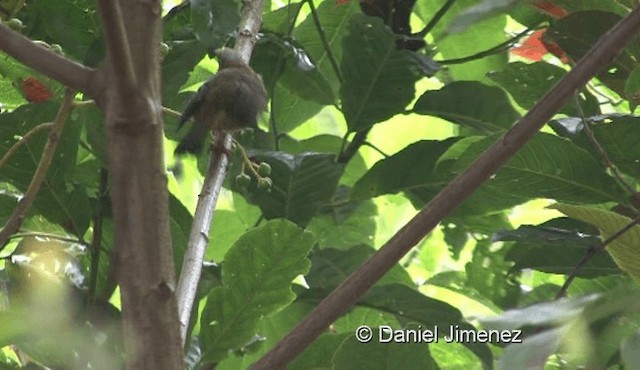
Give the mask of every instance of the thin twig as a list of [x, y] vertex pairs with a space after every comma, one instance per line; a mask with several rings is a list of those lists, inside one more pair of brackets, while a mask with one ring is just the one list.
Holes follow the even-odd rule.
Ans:
[[310, 8], [311, 14], [315, 25], [328, 58], [341, 85], [343, 82], [342, 76], [336, 59], [329, 44], [327, 39], [323, 28], [320, 22], [313, 0], [306, 0]]
[[[176, 292], [181, 335], [183, 344], [186, 343], [186, 337], [192, 309], [202, 269], [205, 249], [208, 243], [208, 236], [216, 205], [226, 173], [229, 160], [224, 150], [216, 150], [212, 155], [204, 181], [203, 187], [197, 203], [188, 243]], [[245, 62], [249, 61], [262, 21], [263, 0], [255, 0], [251, 1], [244, 1], [235, 49], [243, 56]], [[216, 138], [215, 148], [222, 148], [231, 149], [232, 139], [231, 134], [221, 133]]]
[[5, 154], [0, 160], [0, 168], [6, 163], [13, 153], [19, 149], [19, 147], [26, 143], [31, 136], [44, 129], [52, 127], [54, 123], [49, 122], [43, 123], [31, 129], [14, 144]]
[[454, 4], [456, 0], [447, 0], [447, 2], [437, 11], [429, 22], [416, 36], [423, 38], [435, 27], [445, 14], [449, 11], [450, 7]]
[[634, 36], [640, 27], [640, 5], [603, 36], [563, 79], [557, 84], [523, 117], [487, 150], [440, 192], [411, 220], [403, 227], [381, 248], [318, 305], [268, 353], [252, 366], [252, 370], [282, 369], [296, 357], [332, 323], [348, 310], [354, 304], [409, 251], [481, 185], [487, 180], [536, 134], [539, 130], [572, 96], [575, 91], [581, 88], [595, 75], [608, 65], [611, 61]]
[[372, 143], [368, 141], [366, 141], [362, 143], [364, 144], [362, 145], [367, 146], [371, 148], [385, 158], [389, 157], [389, 155], [387, 154], [379, 148]]
[[[593, 131], [591, 128], [580, 103], [580, 101], [576, 92], [574, 96], [576, 108], [581, 118], [585, 132], [590, 142], [595, 148], [605, 164], [605, 165], [612, 173], [617, 180], [619, 184], [623, 186], [626, 191], [631, 195], [635, 193], [634, 188], [624, 180], [617, 167], [611, 160], [606, 150], [604, 149], [595, 136]], [[636, 208], [635, 204], [631, 204]]]
[[[272, 134], [274, 138], [274, 149], [279, 152], [279, 141], [281, 136], [278, 130], [277, 123], [275, 118], [276, 114], [276, 88], [278, 80], [284, 69], [285, 60], [281, 49], [277, 55], [274, 72], [273, 86], [270, 86], [271, 90], [269, 117], [269, 123]], [[295, 25], [300, 14], [302, 7], [300, 6], [296, 6], [294, 15], [287, 14], [288, 18], [290, 21], [288, 25], [286, 36], [291, 36], [295, 28]], [[289, 13], [291, 9], [291, 0], [289, 0], [287, 11]]]
[[472, 61], [486, 57], [491, 55], [496, 54], [508, 49], [516, 43], [520, 39], [527, 34], [533, 30], [532, 28], [527, 28], [510, 39], [491, 48], [474, 54], [469, 56], [464, 57], [445, 60], [437, 61], [436, 62], [443, 65], [449, 65], [460, 64]]
[[[357, 132], [354, 136], [353, 140], [349, 144], [346, 148], [342, 149], [341, 150], [337, 160], [338, 163], [346, 163], [350, 161], [353, 156], [357, 153], [359, 149], [366, 141], [369, 131], [370, 133], [371, 128], [365, 130]], [[346, 137], [347, 133], [344, 138], [344, 142], [346, 142]]]
[[607, 245], [614, 241], [628, 231], [640, 221], [640, 214], [636, 218], [598, 245], [593, 246], [587, 251], [576, 265], [572, 271], [567, 277], [566, 281], [557, 293], [554, 300], [557, 300], [565, 296], [569, 287], [579, 272], [586, 264], [592, 258], [596, 255], [604, 251]]
[[11, 235], [20, 229], [28, 210], [35, 199], [43, 181], [52, 162], [62, 129], [73, 107], [72, 103], [76, 92], [67, 87], [62, 104], [52, 125], [49, 133], [49, 137], [43, 149], [40, 160], [33, 177], [26, 191], [6, 223], [0, 232], [0, 246], [3, 246]]

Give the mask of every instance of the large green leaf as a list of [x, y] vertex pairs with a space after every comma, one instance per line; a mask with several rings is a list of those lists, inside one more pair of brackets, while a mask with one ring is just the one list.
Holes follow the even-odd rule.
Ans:
[[[314, 101], [305, 99], [286, 88], [281, 84], [277, 84], [272, 102], [275, 119], [279, 132], [289, 132], [319, 112], [323, 105]], [[352, 14], [359, 12], [359, 4], [353, 1], [337, 5], [330, 1], [324, 1], [317, 8], [317, 15], [326, 39], [338, 64], [342, 58], [342, 51], [341, 44], [348, 25], [348, 21]], [[326, 78], [334, 96], [338, 96], [339, 86], [339, 81], [328, 57], [328, 53], [323, 44], [318, 38], [319, 32], [315, 25], [312, 16], [308, 15], [293, 31], [293, 36], [304, 48], [311, 58], [320, 74]]]
[[262, 20], [263, 22], [261, 30], [278, 34], [287, 34], [292, 27], [291, 23], [294, 22], [303, 4], [302, 2], [297, 2], [295, 3], [290, 3], [287, 5], [277, 9], [264, 13]]
[[[349, 20], [355, 14], [360, 12], [360, 8], [356, 2], [349, 2], [337, 5], [331, 1], [324, 1], [317, 8], [317, 16], [319, 20], [325, 37], [332, 53], [338, 63], [342, 60], [343, 48], [341, 47], [343, 38], [347, 32], [350, 23]], [[323, 44], [319, 39], [319, 31], [310, 13], [295, 29], [293, 35], [304, 47], [316, 64], [322, 74], [326, 77], [336, 95], [339, 89], [340, 83], [335, 70], [331, 64], [328, 53]]]
[[437, 162], [441, 155], [447, 151], [457, 140], [452, 138], [442, 141], [420, 141], [409, 146], [397, 153], [378, 162], [361, 178], [355, 184], [351, 193], [351, 199], [355, 200], [369, 198], [384, 194], [395, 193], [406, 190], [413, 190], [419, 187], [428, 189], [434, 193], [438, 191], [446, 184], [446, 180], [436, 174]]
[[[630, 218], [624, 216], [614, 212], [592, 207], [575, 205], [560, 204], [556, 204], [551, 207], [556, 209], [570, 217], [596, 226], [601, 232], [603, 241], [612, 236], [633, 222]], [[638, 245], [640, 245], [640, 226], [634, 225], [626, 232], [619, 236], [605, 247], [618, 266], [630, 275], [638, 282], [640, 282], [640, 253], [638, 253]]]
[[327, 105], [334, 103], [335, 97], [327, 80], [307, 54], [303, 47], [298, 43], [288, 38], [273, 34], [265, 34], [257, 44], [251, 62], [252, 67], [263, 77], [265, 86], [271, 93], [276, 83], [280, 84], [285, 88], [301, 98], [305, 100], [313, 101], [320, 104]]
[[237, 0], [190, 0], [191, 8], [191, 24], [198, 39], [204, 46], [207, 50], [212, 51], [219, 47], [223, 46], [225, 41], [229, 34], [235, 30], [240, 19], [240, 2]]
[[[567, 71], [557, 66], [547, 63], [542, 62], [534, 63], [513, 62], [506, 65], [502, 70], [489, 73], [488, 76], [510, 94], [521, 107], [527, 110], [531, 109], [539, 99], [540, 99], [563, 77], [567, 74]], [[585, 115], [595, 115], [600, 113], [599, 103], [595, 97], [587, 91], [583, 91], [580, 96], [580, 104]], [[563, 107], [559, 112], [571, 116], [579, 116], [580, 114], [573, 101]]]
[[511, 104], [506, 93], [498, 88], [471, 81], [461, 81], [445, 85], [442, 89], [427, 91], [417, 101], [413, 108], [414, 113], [439, 117], [457, 124], [470, 127], [481, 131], [491, 133], [503, 130], [512, 126], [520, 117]]
[[[312, 267], [306, 278], [306, 280], [310, 287], [321, 289], [327, 293], [335, 288], [352, 273], [368, 258], [376, 252], [374, 248], [362, 245], [358, 245], [346, 250], [340, 250], [328, 248], [315, 252], [311, 255]], [[399, 266], [394, 266], [387, 274], [376, 283], [378, 286], [393, 284], [404, 284], [408, 286], [414, 285], [410, 277], [406, 271]]]
[[[431, 32], [434, 40], [434, 47], [440, 56], [437, 60], [448, 60], [467, 57], [490, 49], [506, 41], [508, 37], [503, 30], [506, 23], [506, 16], [502, 15], [473, 24], [464, 31], [456, 34], [447, 33], [449, 25], [460, 13], [469, 7], [477, 4], [478, 0], [458, 0], [452, 2], [451, 6], [445, 14], [439, 20]], [[457, 64], [450, 64], [443, 72], [443, 80], [483, 80], [487, 72], [500, 69], [508, 60], [506, 49], [498, 53]], [[432, 1], [417, 1], [415, 5], [415, 12], [425, 24], [431, 21], [439, 10], [448, 0], [436, 0]]]
[[[451, 151], [457, 151], [456, 144], [462, 141], [453, 138], [442, 141], [421, 141], [410, 145], [401, 151], [376, 163], [365, 175], [354, 184], [351, 195], [351, 200], [357, 200], [404, 191], [415, 207], [419, 208], [434, 197], [443, 187], [453, 179], [456, 173], [451, 170], [453, 159], [444, 157]], [[524, 202], [528, 199], [522, 196], [506, 193], [485, 186], [479, 190], [455, 212], [455, 216], [459, 218], [464, 216], [475, 215], [486, 215]]]
[[[345, 340], [332, 357], [331, 368], [338, 370], [347, 370], [354, 369], [354, 364], [363, 369], [379, 370], [392, 369], [421, 369], [430, 370], [439, 368], [435, 363], [429, 352], [428, 347], [423, 343], [409, 341], [405, 342], [394, 342], [396, 341], [384, 342], [378, 340], [378, 328], [372, 328], [372, 341], [363, 343], [359, 341], [353, 336]], [[424, 329], [411, 325], [405, 329], [423, 331]], [[391, 336], [391, 333], [386, 336]]]
[[[438, 334], [441, 338], [448, 334], [451, 327], [456, 327], [462, 330], [474, 330], [474, 327], [464, 320], [459, 310], [445, 302], [428, 297], [415, 290], [404, 285], [394, 284], [372, 288], [359, 304], [393, 314], [403, 323], [417, 323], [424, 329], [438, 328]], [[462, 343], [482, 361], [484, 368], [491, 368], [493, 356], [487, 344], [476, 342]]]
[[[528, 198], [550, 198], [560, 201], [576, 203], [601, 203], [611, 201], [624, 201], [626, 197], [624, 193], [613, 179], [606, 173], [604, 169], [589, 153], [574, 145], [569, 141], [550, 134], [540, 133], [533, 138], [528, 144], [515, 154], [511, 160], [499, 169], [495, 176], [482, 186], [486, 189], [490, 189], [497, 194], [506, 194]], [[494, 135], [478, 142], [473, 143], [465, 153], [456, 162], [454, 170], [461, 171], [498, 139], [500, 136]]]
[[252, 203], [258, 205], [267, 219], [280, 218], [285, 218], [292, 221], [301, 226], [306, 225], [315, 214], [319, 206], [331, 199], [343, 170], [343, 165], [336, 163], [333, 154], [307, 152], [307, 153], [293, 155], [283, 152], [260, 152], [252, 156], [257, 160], [269, 163], [272, 169], [271, 178], [274, 184], [270, 190], [258, 189], [254, 182], [249, 188], [247, 195], [248, 200]]
[[[34, 203], [37, 211], [53, 222], [63, 226], [67, 230], [78, 236], [83, 235], [88, 226], [91, 215], [86, 189], [68, 182], [68, 176], [74, 171], [80, 134], [80, 126], [72, 114], [66, 123], [60, 137], [52, 162]], [[16, 140], [41, 123], [50, 122], [55, 118], [58, 105], [52, 102], [47, 102], [38, 104], [30, 104], [19, 108], [13, 112], [0, 115], [0, 124], [3, 128], [0, 132], [0, 153], [6, 153]], [[30, 183], [40, 160], [41, 153], [48, 138], [46, 129], [33, 136], [12, 155], [4, 166], [0, 170], [0, 179], [9, 182], [19, 190], [25, 192]]]
[[[544, 34], [545, 39], [554, 42], [572, 59], [576, 61], [583, 57], [597, 41], [602, 36], [622, 18], [614, 13], [596, 10], [573, 13], [553, 23]], [[597, 76], [603, 83], [621, 96], [625, 96], [625, 88], [626, 82], [640, 57], [640, 40], [637, 36], [619, 55], [612, 64]]]
[[502, 14], [514, 7], [526, 1], [524, 0], [483, 0], [477, 4], [462, 11], [456, 17], [449, 25], [449, 31], [453, 33], [461, 32], [467, 29], [471, 25], [479, 22], [497, 14]]
[[[595, 138], [600, 146], [604, 149], [612, 163], [620, 170], [635, 177], [640, 177], [640, 163], [635, 159], [640, 158], [640, 118], [633, 116], [621, 116], [616, 114], [591, 117], [587, 118]], [[576, 117], [567, 117], [548, 122], [557, 134], [568, 138], [578, 145], [591, 153], [595, 158], [602, 159], [599, 149], [590, 141], [584, 127], [582, 118]]]
[[348, 338], [352, 337], [352, 333], [341, 333], [339, 334], [327, 333], [322, 335], [308, 346], [309, 347], [288, 366], [287, 369], [292, 370], [301, 370], [326, 368], [327, 369], [332, 368], [333, 364], [333, 360], [332, 359], [335, 353], [340, 349], [342, 345]]
[[321, 209], [318, 215], [312, 219], [307, 229], [317, 235], [320, 248], [339, 248], [337, 249], [349, 248], [355, 245], [362, 243], [372, 242], [375, 236], [376, 226], [375, 216], [377, 216], [377, 208], [374, 202], [370, 200], [358, 202], [346, 202], [348, 197], [346, 188], [339, 188], [333, 203], [338, 204]]
[[370, 17], [360, 14], [354, 14], [350, 19], [348, 27], [348, 35], [343, 38], [343, 56], [341, 64], [344, 81], [340, 91], [343, 108], [348, 127], [351, 132], [366, 130], [375, 124], [387, 120], [400, 112], [413, 100], [415, 92], [415, 83], [419, 77], [418, 63], [412, 52], [405, 50], [397, 50], [393, 33], [383, 23], [379, 18]]
[[104, 49], [99, 40], [101, 36], [100, 29], [100, 24], [94, 2], [86, 0], [62, 0], [54, 2], [49, 1], [32, 3], [25, 9], [24, 20], [29, 26], [29, 37], [33, 39], [42, 40], [52, 44], [59, 44], [66, 55], [82, 62], [88, 61], [94, 67], [104, 54]]
[[[550, 273], [567, 274], [572, 272], [580, 259], [587, 253], [589, 249], [597, 245], [600, 240], [597, 236], [593, 235], [594, 230], [586, 225], [566, 218], [556, 218], [537, 226], [524, 225], [513, 231], [501, 231], [493, 235], [493, 241], [516, 241], [505, 258], [516, 263], [512, 269], [533, 269]], [[592, 277], [607, 274], [616, 274], [620, 272], [608, 254], [598, 254], [584, 265], [575, 276]]]
[[313, 236], [285, 220], [273, 220], [248, 232], [240, 238], [228, 252], [222, 270], [223, 287], [216, 287], [208, 297], [201, 318], [201, 343], [206, 361], [217, 362], [227, 357], [228, 351], [238, 349], [248, 344], [257, 333], [256, 328], [261, 319], [277, 312], [292, 302], [296, 298], [291, 289], [292, 281], [295, 277], [308, 271], [310, 263], [306, 257], [315, 242]]

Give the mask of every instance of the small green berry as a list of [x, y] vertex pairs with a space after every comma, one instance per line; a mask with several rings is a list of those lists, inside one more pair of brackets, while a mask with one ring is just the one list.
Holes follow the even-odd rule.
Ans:
[[268, 176], [271, 174], [271, 167], [268, 163], [264, 162], [261, 162], [258, 167], [257, 170], [258, 174], [261, 176], [267, 177]]
[[63, 49], [62, 49], [61, 45], [57, 44], [51, 44], [50, 46], [51, 50], [60, 55], [64, 55]]
[[270, 190], [272, 186], [272, 181], [270, 178], [266, 177], [264, 178], [260, 178], [258, 181], [258, 188], [264, 190]]
[[15, 31], [21, 31], [22, 28], [24, 28], [24, 26], [20, 19], [14, 18], [13, 18], [9, 20], [4, 23], [10, 28]]
[[170, 48], [166, 43], [162, 42], [161, 41], [159, 50], [161, 58], [163, 58], [169, 53], [170, 49]]
[[251, 177], [246, 174], [243, 173], [236, 176], [235, 180], [238, 187], [242, 189], [246, 188], [251, 182]]

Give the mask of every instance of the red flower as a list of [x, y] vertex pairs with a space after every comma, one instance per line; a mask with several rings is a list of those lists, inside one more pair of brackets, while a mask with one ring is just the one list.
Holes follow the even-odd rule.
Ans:
[[52, 94], [45, 84], [36, 78], [31, 75], [22, 81], [22, 89], [24, 94], [27, 101], [32, 102], [40, 102], [48, 100], [52, 98]]

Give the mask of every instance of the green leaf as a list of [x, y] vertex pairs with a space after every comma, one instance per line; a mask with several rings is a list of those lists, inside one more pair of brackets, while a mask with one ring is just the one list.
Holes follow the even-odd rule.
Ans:
[[250, 231], [241, 237], [227, 253], [222, 270], [223, 287], [214, 288], [208, 298], [201, 317], [201, 341], [205, 360], [212, 362], [217, 362], [226, 357], [229, 350], [238, 349], [250, 342], [254, 336], [259, 335], [255, 329], [262, 318], [273, 314], [293, 302], [295, 296], [291, 290], [292, 281], [295, 277], [308, 271], [310, 263], [306, 257], [315, 242], [313, 236], [285, 220], [274, 220]]
[[250, 203], [258, 205], [267, 219], [280, 218], [285, 218], [292, 221], [301, 226], [306, 225], [315, 214], [319, 206], [331, 199], [343, 170], [343, 165], [336, 163], [332, 154], [308, 152], [294, 155], [282, 152], [260, 152], [253, 155], [254, 160], [267, 162], [272, 168], [271, 178], [273, 182], [271, 190], [257, 189], [255, 180], [251, 185], [247, 194], [247, 198]]
[[484, 0], [477, 4], [468, 8], [458, 14], [455, 19], [453, 19], [449, 25], [449, 32], [454, 33], [464, 32], [470, 25], [477, 23], [490, 17], [499, 14], [503, 14], [508, 10], [525, 1], [526, 0]]
[[360, 14], [354, 14], [350, 19], [348, 27], [348, 35], [343, 38], [343, 56], [341, 65], [344, 81], [340, 92], [343, 108], [349, 131], [353, 132], [366, 130], [375, 124], [387, 120], [400, 112], [413, 100], [415, 92], [415, 83], [419, 78], [418, 63], [409, 50], [397, 50], [393, 33], [383, 23], [381, 19], [370, 17]]
[[176, 276], [180, 276], [180, 273], [184, 256], [188, 241], [193, 219], [191, 215], [184, 205], [171, 193], [169, 196], [169, 206], [170, 228], [172, 240], [172, 244], [174, 253], [174, 264], [176, 271]]
[[555, 326], [567, 323], [581, 315], [587, 305], [596, 301], [598, 297], [597, 295], [590, 295], [581, 297], [560, 299], [555, 301], [542, 303], [523, 308], [509, 310], [496, 317], [485, 317], [480, 320], [486, 329], [507, 330], [517, 329], [528, 326]]
[[191, 19], [193, 28], [198, 39], [208, 51], [212, 51], [224, 45], [225, 40], [231, 32], [235, 30], [240, 20], [240, 2], [236, 0], [190, 0], [191, 8]]
[[[66, 182], [66, 175], [72, 173], [75, 166], [80, 133], [80, 127], [72, 114], [66, 123], [62, 132], [48, 172], [34, 203], [35, 208], [50, 221], [61, 225], [68, 231], [77, 236], [83, 235], [88, 226], [91, 215], [87, 194], [84, 188]], [[0, 152], [4, 153], [22, 136], [39, 124], [52, 121], [56, 115], [59, 105], [53, 102], [45, 102], [37, 104], [31, 104], [21, 107], [10, 113], [0, 114], [0, 126], [4, 128], [0, 132]], [[48, 138], [48, 130], [44, 129], [32, 137], [14, 153], [0, 170], [0, 178], [12, 184], [20, 191], [24, 192], [29, 185], [39, 163], [42, 151]]]
[[[359, 202], [351, 202], [322, 209], [320, 213], [312, 219], [307, 229], [317, 235], [320, 248], [334, 248], [341, 249], [348, 248], [361, 243], [372, 243], [375, 236], [376, 226], [375, 216], [377, 216], [377, 208], [374, 202], [370, 200]], [[347, 201], [342, 197], [334, 198], [334, 203]], [[348, 189], [344, 188], [348, 193]]]
[[[640, 118], [633, 116], [603, 115], [587, 118], [594, 135], [599, 144], [606, 152], [608, 156], [618, 169], [635, 177], [640, 177], [640, 164], [635, 158], [640, 158]], [[574, 117], [569, 117], [551, 121], [549, 124], [558, 135], [568, 138], [577, 145], [590, 152], [594, 158], [600, 159], [601, 155], [589, 139], [584, 129], [582, 118]]]
[[[588, 250], [598, 244], [600, 240], [594, 233], [594, 228], [567, 218], [556, 218], [536, 226], [524, 225], [513, 231], [501, 231], [493, 235], [493, 241], [516, 241], [507, 254], [506, 259], [516, 263], [511, 269], [533, 269], [549, 273], [566, 274], [572, 273], [575, 267]], [[593, 277], [608, 274], [619, 274], [619, 270], [608, 254], [600, 253], [592, 258], [577, 272], [576, 276]]]
[[104, 56], [104, 49], [100, 35], [100, 24], [94, 2], [85, 0], [63, 0], [54, 2], [38, 2], [24, 8], [32, 22], [28, 22], [30, 28], [29, 37], [33, 39], [39, 39], [51, 44], [55, 43], [60, 45], [66, 55], [82, 62], [91, 61], [90, 66], [95, 66], [95, 62]]
[[333, 358], [336, 353], [348, 339], [352, 337], [352, 333], [332, 334], [328, 333], [320, 336], [310, 344], [308, 348], [287, 367], [288, 370], [328, 369], [332, 368], [334, 363]]
[[[478, 0], [456, 0], [430, 33], [433, 37], [439, 56], [438, 61], [468, 57], [478, 53], [486, 51], [506, 41], [509, 36], [503, 31], [506, 24], [506, 16], [497, 16], [471, 25], [463, 32], [455, 34], [447, 33], [449, 24], [462, 12], [469, 7], [477, 4]], [[458, 64], [451, 64], [441, 72], [443, 81], [458, 80], [483, 80], [489, 71], [500, 70], [502, 66], [508, 62], [507, 48], [496, 54]], [[433, 1], [418, 1], [415, 5], [415, 12], [426, 25], [433, 18], [438, 10], [449, 0], [435, 0]]]
[[[280, 138], [279, 143], [280, 145], [279, 150], [293, 154], [301, 154], [306, 152], [339, 153], [343, 147], [350, 144], [344, 142], [342, 137], [325, 134], [321, 134], [304, 140], [295, 140], [288, 136]], [[340, 185], [351, 186], [364, 174], [368, 168], [361, 153], [357, 153], [348, 163], [340, 180]]]
[[631, 72], [625, 84], [624, 90], [625, 96], [629, 99], [630, 103], [630, 109], [632, 113], [636, 110], [635, 109], [640, 102], [640, 67], [635, 67]]
[[[625, 227], [633, 222], [630, 218], [624, 216], [607, 210], [585, 206], [561, 204], [555, 204], [550, 207], [556, 209], [570, 217], [596, 226], [601, 232], [603, 241], [607, 239]], [[630, 275], [638, 282], [640, 282], [640, 255], [638, 252], [638, 245], [640, 245], [640, 226], [634, 225], [629, 230], [618, 237], [607, 245], [606, 249], [619, 267]]]
[[631, 369], [634, 368], [640, 368], [640, 333], [636, 332], [635, 334], [628, 338], [624, 340], [619, 351], [625, 366]]
[[[337, 5], [333, 2], [329, 1], [324, 1], [317, 8], [317, 16], [319, 20], [327, 42], [336, 61], [340, 64], [343, 54], [342, 42], [350, 26], [350, 20], [353, 15], [360, 13], [360, 5], [356, 2], [349, 2]], [[337, 94], [340, 86], [340, 82], [335, 70], [331, 64], [328, 53], [322, 42], [319, 41], [319, 32], [311, 14], [309, 14], [294, 30], [293, 35], [299, 43], [303, 45], [310, 56], [315, 62], [323, 76], [325, 76], [329, 82], [333, 91]]]
[[[514, 62], [506, 65], [502, 70], [488, 73], [488, 77], [500, 85], [504, 90], [508, 92], [521, 107], [527, 110], [531, 109], [539, 99], [540, 99], [563, 77], [567, 74], [567, 71], [557, 66], [544, 62], [532, 63]], [[587, 91], [583, 90], [579, 97], [582, 109], [587, 116], [596, 115], [600, 113], [599, 103], [595, 97]], [[579, 116], [580, 114], [572, 100], [562, 108], [558, 113], [562, 113], [570, 116]]]
[[[417, 323], [425, 329], [438, 328], [438, 334], [441, 338], [448, 334], [450, 327], [454, 326], [463, 330], [474, 330], [474, 327], [464, 320], [460, 311], [447, 303], [428, 297], [417, 291], [404, 285], [395, 284], [372, 288], [359, 304], [393, 314], [402, 322], [409, 323]], [[467, 342], [462, 344], [473, 352], [483, 362], [484, 368], [490, 368], [493, 361], [493, 356], [487, 344], [481, 343]]]
[[[323, 105], [313, 101], [304, 99], [278, 83], [276, 87], [272, 103], [274, 116], [280, 132], [289, 132], [315, 115], [322, 109]], [[341, 44], [348, 25], [348, 21], [352, 14], [359, 12], [359, 4], [353, 1], [336, 6], [334, 2], [326, 1], [318, 5], [316, 10], [325, 36], [333, 54], [339, 64], [342, 58], [342, 51]], [[314, 62], [320, 74], [325, 77], [331, 88], [333, 97], [337, 96], [340, 84], [336, 73], [329, 60], [328, 54], [323, 45], [318, 39], [318, 31], [310, 14], [295, 28], [292, 35], [304, 48]]]
[[[608, 12], [596, 10], [574, 12], [554, 22], [547, 30], [544, 35], [545, 39], [556, 43], [572, 60], [576, 61], [583, 57], [601, 36], [621, 20], [621, 16]], [[624, 89], [626, 82], [640, 57], [640, 39], [636, 37], [618, 56], [613, 63], [597, 76], [605, 85], [626, 98]]]
[[263, 31], [267, 31], [279, 34], [286, 34], [291, 27], [291, 23], [295, 21], [295, 18], [298, 14], [304, 2], [298, 2], [296, 3], [290, 3], [287, 5], [272, 11], [264, 13], [262, 19], [263, 23], [262, 27]]
[[[495, 176], [483, 185], [483, 188], [495, 193], [526, 198], [549, 198], [564, 202], [581, 203], [601, 203], [611, 201], [623, 201], [627, 197], [612, 178], [608, 176], [604, 169], [591, 155], [566, 140], [550, 134], [539, 133], [524, 147], [514, 155], [510, 161], [499, 169]], [[498, 139], [500, 136], [494, 135], [483, 140], [472, 144], [456, 163], [454, 170], [461, 171]]]
[[436, 174], [436, 166], [439, 159], [458, 139], [448, 139], [443, 141], [432, 141], [426, 140], [417, 142], [408, 146], [399, 152], [378, 162], [361, 178], [355, 184], [351, 193], [351, 200], [364, 199], [406, 190], [413, 190], [419, 187], [435, 194], [446, 184], [446, 180]]
[[431, 90], [424, 93], [418, 100], [413, 108], [413, 112], [420, 114], [435, 116], [463, 126], [468, 126], [486, 133], [493, 133], [511, 127], [520, 117], [511, 104], [505, 92], [498, 88], [471, 81], [461, 81], [445, 85], [441, 90]]
[[[312, 267], [305, 279], [311, 288], [319, 288], [328, 293], [335, 288], [360, 266], [365, 260], [375, 253], [375, 249], [362, 245], [358, 245], [346, 250], [340, 250], [329, 248], [320, 250], [311, 254]], [[396, 265], [379, 280], [375, 285], [403, 284], [409, 286], [414, 286], [411, 278], [407, 272], [401, 267]]]
[[[356, 363], [359, 368], [376, 370], [393, 369], [425, 369], [430, 370], [439, 368], [435, 363], [429, 352], [428, 347], [423, 343], [396, 343], [392, 342], [388, 343], [381, 342], [377, 340], [378, 328], [372, 328], [374, 337], [370, 342], [366, 343], [359, 342], [354, 335], [345, 340], [335, 353], [332, 359], [331, 369], [342, 370], [346, 370], [353, 369]], [[410, 325], [406, 330], [424, 330]]]
[[333, 104], [336, 99], [326, 78], [319, 70], [315, 62], [310, 59], [307, 53], [300, 44], [275, 34], [265, 34], [257, 44], [251, 62], [252, 67], [263, 77], [267, 89], [272, 92], [276, 82], [280, 83], [286, 89], [303, 99], [326, 105]]

